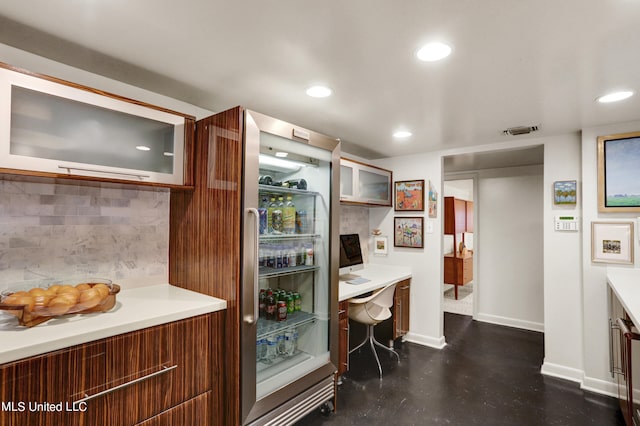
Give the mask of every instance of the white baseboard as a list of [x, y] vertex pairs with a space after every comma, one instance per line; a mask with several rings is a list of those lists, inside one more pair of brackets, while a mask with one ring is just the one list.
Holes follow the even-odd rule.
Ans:
[[405, 341], [406, 341], [430, 347], [437, 349], [443, 349], [446, 345], [445, 337], [441, 336], [440, 338], [436, 338], [429, 336], [420, 335], [410, 332], [405, 336]]
[[581, 388], [585, 390], [614, 397], [618, 397], [618, 391], [617, 386], [615, 383], [608, 381], [589, 377], [585, 377], [582, 384]]
[[483, 322], [512, 327], [522, 329], [539, 332], [544, 332], [544, 324], [505, 317], [487, 314], [478, 313], [475, 317], [476, 320]]
[[550, 363], [545, 361], [541, 369], [541, 374], [579, 383], [582, 390], [584, 390], [600, 394], [610, 396], [617, 397], [617, 386], [614, 382], [590, 377], [585, 377], [582, 370], [572, 368], [556, 364]]
[[581, 370], [556, 364], [550, 363], [545, 361], [541, 368], [541, 374], [545, 375], [559, 378], [579, 383], [582, 385], [584, 378], [584, 372]]

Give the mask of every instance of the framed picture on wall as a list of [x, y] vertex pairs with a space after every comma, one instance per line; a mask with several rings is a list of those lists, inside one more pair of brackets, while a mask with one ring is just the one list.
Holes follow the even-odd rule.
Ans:
[[424, 211], [424, 180], [414, 180], [410, 181], [399, 181], [395, 182], [395, 211]]
[[438, 194], [434, 185], [429, 180], [428, 210], [428, 214], [429, 218], [437, 218], [437, 202]]
[[394, 217], [394, 247], [423, 248], [423, 229], [424, 217]]
[[554, 204], [559, 205], [575, 205], [577, 201], [577, 181], [574, 180], [570, 181], [558, 181], [554, 182]]
[[634, 264], [633, 249], [634, 244], [633, 235], [633, 222], [592, 222], [591, 248], [592, 256], [592, 262], [626, 264]]
[[387, 236], [386, 236], [376, 235], [378, 236], [374, 236], [374, 255], [385, 256], [388, 254], [388, 247], [387, 249], [388, 240]]
[[602, 212], [640, 212], [640, 167], [640, 132], [636, 132], [597, 137], [598, 165], [598, 210]]

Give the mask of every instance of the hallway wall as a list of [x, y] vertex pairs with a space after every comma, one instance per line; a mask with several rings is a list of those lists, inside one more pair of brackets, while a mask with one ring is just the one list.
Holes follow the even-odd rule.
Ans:
[[537, 331], [544, 331], [543, 228], [543, 166], [513, 167], [478, 171], [477, 215], [477, 269], [474, 273], [478, 294], [476, 316], [478, 320]]

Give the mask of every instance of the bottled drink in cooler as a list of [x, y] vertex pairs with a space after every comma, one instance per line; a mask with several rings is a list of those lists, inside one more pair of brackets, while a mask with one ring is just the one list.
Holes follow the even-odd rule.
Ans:
[[295, 228], [296, 228], [295, 232], [301, 234], [306, 234], [310, 233], [310, 229], [308, 222], [308, 216], [306, 210], [300, 210], [295, 213]]
[[276, 197], [270, 197], [270, 202], [267, 209], [267, 220], [268, 222], [267, 227], [267, 232], [272, 234], [273, 230], [272, 217], [273, 211], [277, 208], [277, 204], [275, 198]]
[[264, 359], [268, 362], [272, 362], [272, 360], [276, 358], [277, 354], [277, 338], [275, 335], [271, 335], [266, 338], [266, 348], [267, 346], [265, 357]]
[[273, 209], [271, 214], [272, 222], [273, 234], [279, 234], [283, 233], [283, 210], [284, 206], [283, 197], [279, 197], [278, 201], [276, 205]]
[[272, 290], [268, 290], [267, 293], [266, 302], [265, 300], [266, 306], [265, 304], [266, 310], [266, 319], [269, 320], [274, 320], [276, 319], [276, 315], [277, 303]]
[[296, 230], [296, 209], [294, 204], [292, 201], [292, 196], [288, 194], [286, 203], [283, 208], [283, 232], [287, 234], [294, 234]]
[[263, 197], [261, 205], [258, 209], [259, 217], [259, 234], [266, 234], [268, 231], [268, 211], [269, 203], [267, 197]]
[[262, 288], [259, 293], [259, 317], [264, 318], [266, 317], [266, 291]]
[[286, 355], [291, 356], [295, 352], [296, 342], [294, 341], [294, 337], [296, 333], [294, 327], [286, 329], [285, 334], [284, 333], [285, 341], [284, 345], [285, 347], [285, 351]]
[[301, 311], [301, 295], [297, 292], [296, 291], [293, 295], [294, 303], [294, 311], [298, 312]]

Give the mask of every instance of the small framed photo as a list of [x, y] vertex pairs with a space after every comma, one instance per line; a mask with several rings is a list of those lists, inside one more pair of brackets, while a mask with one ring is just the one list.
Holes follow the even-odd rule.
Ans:
[[598, 137], [597, 142], [598, 174], [598, 211], [603, 212], [640, 212], [640, 169], [638, 165], [640, 161], [640, 132], [632, 132]]
[[388, 253], [388, 247], [387, 249], [388, 240], [387, 236], [374, 236], [374, 255], [386, 256]]
[[394, 217], [394, 247], [423, 248], [423, 229], [424, 217]]
[[634, 264], [633, 249], [634, 244], [633, 235], [633, 222], [592, 222], [591, 248], [592, 256], [592, 262], [626, 264]]
[[428, 214], [429, 218], [437, 218], [437, 204], [438, 194], [434, 185], [429, 181], [428, 205]]
[[577, 201], [577, 181], [574, 180], [570, 181], [558, 181], [554, 182], [554, 204], [559, 205], [575, 205]]
[[424, 211], [424, 180], [414, 180], [410, 181], [395, 181], [395, 211]]

